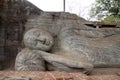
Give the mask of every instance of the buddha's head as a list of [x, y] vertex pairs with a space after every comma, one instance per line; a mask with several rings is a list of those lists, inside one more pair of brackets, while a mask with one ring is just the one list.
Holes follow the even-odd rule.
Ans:
[[51, 34], [52, 33], [50, 33], [47, 31], [42, 29], [36, 28], [38, 29], [32, 29], [26, 32], [24, 36], [24, 42], [25, 46], [31, 49], [37, 50], [48, 51], [50, 50], [53, 44], [54, 40]]

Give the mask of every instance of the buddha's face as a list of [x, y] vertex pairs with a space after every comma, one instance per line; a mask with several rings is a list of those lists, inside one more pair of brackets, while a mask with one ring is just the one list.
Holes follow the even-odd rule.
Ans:
[[51, 46], [52, 48], [53, 42], [54, 41], [52, 35], [48, 32], [42, 29], [38, 29], [40, 28], [36, 29], [32, 29], [25, 33], [24, 38], [24, 42], [25, 46], [31, 49], [40, 50], [46, 51], [50, 50]]

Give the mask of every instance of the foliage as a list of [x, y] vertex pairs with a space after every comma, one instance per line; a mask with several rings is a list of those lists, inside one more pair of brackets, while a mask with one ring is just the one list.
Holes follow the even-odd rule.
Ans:
[[92, 8], [91, 7], [90, 16], [93, 18], [97, 18], [99, 20], [103, 20], [105, 17], [105, 20], [110, 19], [112, 20], [113, 16], [115, 18], [113, 20], [117, 18], [120, 18], [120, 0], [96, 0], [96, 1]]
[[115, 16], [111, 15], [112, 16], [106, 16], [108, 17], [104, 18], [104, 20], [101, 21], [108, 24], [116, 24], [120, 25], [120, 17], [119, 16]]

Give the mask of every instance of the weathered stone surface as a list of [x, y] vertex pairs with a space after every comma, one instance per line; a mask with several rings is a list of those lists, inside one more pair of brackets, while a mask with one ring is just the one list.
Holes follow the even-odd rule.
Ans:
[[[24, 31], [24, 30], [28, 30], [32, 28], [39, 28], [42, 30], [38, 31], [38, 35], [40, 31], [41, 33], [43, 29], [51, 33], [54, 38], [55, 42], [54, 46], [52, 43], [51, 44], [49, 47], [48, 45], [47, 48], [42, 43], [38, 41], [38, 46], [38, 47], [31, 45], [31, 42], [32, 42], [32, 44], [37, 43], [37, 41], [30, 41], [27, 45], [26, 44], [27, 42], [24, 44], [28, 47], [31, 49], [36, 49], [43, 50], [42, 53], [41, 51], [37, 51], [33, 52], [30, 50], [24, 50], [17, 55], [21, 54], [21, 58], [19, 59], [20, 56], [17, 56], [18, 60], [22, 62], [23, 63], [28, 59], [30, 58], [27, 53], [32, 53], [29, 55], [36, 55], [43, 58], [49, 65], [48, 69], [51, 70], [50, 68], [68, 71], [74, 71], [79, 70], [75, 68], [81, 68], [88, 72], [92, 70], [93, 66], [96, 67], [120, 67], [120, 28], [102, 28], [98, 29], [89, 27], [85, 25], [87, 21], [73, 14], [61, 12], [43, 12], [35, 7], [33, 6], [29, 6], [28, 4], [32, 5], [31, 4], [27, 2], [27, 3], [23, 0], [1, 0], [0, 3], [1, 8], [0, 17], [0, 30], [2, 33], [0, 36], [0, 41], [3, 49], [4, 48], [5, 48], [5, 52], [1, 50], [0, 54], [7, 53], [12, 53], [16, 52], [17, 49], [16, 44], [17, 46], [21, 42]], [[27, 70], [34, 70], [39, 64], [40, 63], [36, 63], [35, 66], [34, 68], [24, 68]], [[30, 32], [28, 36], [33, 38], [34, 35], [34, 40], [37, 39], [37, 34], [30, 36], [32, 34]], [[32, 60], [28, 60], [28, 62], [33, 63], [34, 59], [30, 59]], [[25, 65], [27, 64], [20, 64], [20, 67]], [[50, 48], [52, 44], [53, 45], [53, 47], [50, 51], [50, 49]], [[48, 41], [44, 40], [46, 43], [49, 42], [49, 38]], [[44, 52], [43, 51], [48, 51], [51, 53]], [[41, 36], [39, 40], [43, 39], [43, 36], [41, 39]], [[27, 19], [28, 17], [28, 22], [26, 23]], [[28, 41], [28, 37], [25, 41]], [[41, 61], [41, 59], [37, 61]], [[35, 58], [35, 63], [36, 61], [36, 59]], [[47, 36], [46, 36], [46, 37], [50, 38]], [[42, 48], [39, 47], [41, 46]], [[52, 53], [54, 54], [49, 54]]]
[[97, 76], [102, 75], [116, 75], [120, 76], [119, 73], [120, 73], [120, 69], [118, 68], [94, 68], [91, 74], [90, 73], [91, 76], [95, 75], [99, 75]]
[[48, 70], [58, 70], [70, 72], [79, 72], [80, 71], [84, 73], [88, 73], [92, 71], [93, 66], [87, 59], [86, 61], [87, 58], [84, 59], [84, 57], [78, 57], [74, 55], [68, 54], [70, 55], [66, 55], [65, 52], [60, 52], [60, 54], [52, 54], [45, 52], [40, 51], [38, 50], [34, 50], [34, 52], [39, 54], [41, 57], [42, 55], [42, 57], [45, 61], [49, 63], [48, 66]]
[[23, 77], [22, 75], [22, 77], [10, 76], [0, 76], [0, 80], [31, 80], [31, 79], [27, 77]]
[[[119, 55], [120, 51], [119, 52], [120, 48], [120, 36], [119, 32], [113, 33], [115, 34], [107, 36], [106, 35], [110, 34], [108, 33], [105, 35], [104, 33], [106, 32], [99, 32], [102, 34], [104, 34], [104, 37], [103, 36], [99, 36], [95, 38], [96, 37], [89, 37], [84, 34], [85, 35], [81, 35], [79, 30], [72, 28], [68, 28], [61, 32], [60, 36], [59, 34], [60, 40], [61, 48], [66, 51], [72, 52], [77, 55], [84, 56], [85, 56], [89, 59], [88, 60], [92, 61], [92, 62], [95, 68], [96, 67], [120, 67], [120, 61], [119, 57], [120, 59], [120, 53]], [[120, 29], [116, 29], [116, 32], [117, 30], [119, 31]], [[92, 36], [93, 33], [89, 34], [90, 35]], [[84, 33], [87, 33], [85, 30]], [[95, 33], [94, 34], [97, 36]], [[113, 31], [114, 32], [114, 28]]]
[[[54, 34], [54, 36], [59, 34], [62, 28], [67, 27], [65, 26], [70, 27], [80, 27], [82, 24], [84, 27], [83, 22], [88, 22], [82, 18], [77, 16], [78, 15], [68, 13], [60, 12], [45, 12], [43, 13], [40, 14], [42, 15], [30, 17], [28, 18], [28, 22], [26, 23], [25, 28], [27, 30], [34, 28], [39, 28], [44, 29]], [[83, 26], [82, 28], [84, 28]], [[88, 26], [87, 28], [89, 28]]]
[[[83, 71], [84, 73], [89, 72], [91, 71], [93, 67], [92, 63], [89, 62], [85, 56], [81, 56], [72, 54], [72, 52], [67, 53], [69, 52], [60, 51], [59, 54], [57, 51], [56, 54], [52, 54], [44, 52], [41, 51], [45, 51], [49, 49], [49, 47], [50, 49], [53, 43], [53, 39], [51, 35], [49, 35], [51, 34], [47, 32], [42, 29], [32, 29], [30, 30], [27, 32], [26, 33], [24, 37], [24, 42], [26, 46], [27, 47], [31, 48], [31, 46], [33, 50], [37, 50], [34, 52], [35, 51], [31, 51], [32, 54], [37, 54], [35, 55], [40, 54], [37, 56], [40, 56], [46, 61], [50, 64], [51, 64], [59, 69], [63, 71], [73, 72], [74, 71]], [[17, 66], [16, 66], [16, 70], [21, 70], [18, 68], [20, 68], [26, 65], [26, 64], [22, 64], [24, 63], [26, 62], [24, 61], [27, 61], [31, 63], [31, 61], [34, 61], [31, 59], [27, 59], [30, 58], [23, 53], [26, 53], [27, 55], [27, 51], [24, 50], [24, 52], [19, 53], [16, 59], [16, 65], [19, 65]], [[50, 43], [50, 45], [47, 45], [46, 47], [46, 43]], [[30, 70], [32, 70], [28, 68], [30, 67], [26, 68], [28, 69], [25, 68], [26, 71], [27, 69]], [[35, 65], [36, 69], [38, 68], [37, 65]], [[19, 62], [21, 62], [22, 63], [20, 66]], [[36, 43], [38, 43], [38, 44], [36, 48]], [[39, 42], [35, 41], [38, 39]], [[50, 70], [51, 70], [49, 67], [47, 68]], [[34, 45], [33, 43], [35, 43], [35, 47]], [[27, 64], [27, 65], [29, 66], [29, 64]], [[53, 70], [55, 70], [55, 69], [51, 69]], [[26, 59], [24, 60], [21, 59]], [[43, 43], [44, 41], [44, 45]], [[24, 56], [21, 56], [22, 55]], [[33, 69], [34, 71], [34, 68]]]
[[120, 76], [114, 75], [100, 75], [102, 76], [96, 75], [98, 76], [91, 76], [91, 80], [120, 80]]
[[25, 48], [27, 49], [24, 49], [17, 55], [15, 65], [15, 70], [29, 71], [44, 71], [45, 69], [45, 63], [42, 57], [37, 54], [38, 53], [34, 53], [32, 50]]
[[22, 39], [23, 39], [23, 35], [25, 30], [25, 26], [24, 26], [27, 21], [28, 16], [35, 15], [40, 15], [43, 11], [38, 8], [31, 3], [26, 0], [0, 0], [0, 33], [1, 31], [0, 36], [0, 57], [6, 56], [4, 57], [4, 61], [2, 57], [3, 62], [4, 64], [6, 60], [7, 61], [15, 59], [16, 54], [17, 56], [18, 51], [18, 47], [21, 47]]
[[[50, 66], [52, 67], [47, 67], [49, 71], [50, 70], [60, 70], [70, 72], [78, 72], [80, 71], [86, 73], [89, 71], [91, 71], [93, 66], [91, 66], [93, 65], [88, 62], [90, 61], [86, 61], [86, 63], [84, 59], [84, 61], [79, 61], [83, 59], [80, 58], [76, 58], [76, 55], [75, 58], [74, 57], [73, 59], [74, 55], [73, 56], [65, 55], [59, 55], [53, 54], [38, 50], [33, 50], [25, 49], [23, 50], [17, 55], [16, 60], [15, 66], [15, 70], [19, 70], [32, 71], [37, 71], [35, 70], [41, 71], [45, 70], [45, 66], [46, 68], [44, 61], [42, 60], [44, 60], [48, 63], [53, 65], [55, 67]], [[55, 68], [56, 67], [58, 68]]]
[[53, 36], [52, 38], [52, 34], [49, 33], [49, 32], [42, 29], [33, 29], [29, 30], [29, 31], [25, 33], [24, 38], [24, 42], [25, 46], [31, 49], [41, 50], [45, 51], [49, 51], [53, 45], [54, 41]]
[[[83, 24], [88, 21], [86, 21], [80, 18], [73, 17], [73, 15], [68, 13], [64, 14], [64, 18], [62, 13], [44, 13], [39, 16], [31, 19], [28, 19], [28, 21], [26, 25], [26, 30], [28, 30], [32, 28], [39, 28], [47, 30], [52, 33], [54, 38], [57, 40], [51, 51], [51, 52], [55, 54], [46, 54], [46, 58], [45, 56], [44, 58], [45, 54], [41, 56], [49, 63], [49, 66], [53, 71], [54, 69], [59, 70], [72, 71], [71, 62], [69, 62], [71, 60], [77, 61], [81, 62], [82, 68], [85, 69], [86, 69], [86, 65], [89, 64], [89, 69], [86, 71], [91, 71], [93, 67], [92, 68], [92, 64], [94, 67], [120, 67], [120, 45], [120, 28], [102, 28], [98, 29], [89, 27]], [[57, 60], [61, 58], [61, 56], [68, 60], [68, 62], [68, 64], [63, 58], [62, 62]], [[56, 56], [58, 58], [51, 58], [52, 56]], [[68, 16], [68, 15], [71, 17], [70, 19]], [[74, 66], [75, 69], [75, 67], [79, 68], [76, 66]], [[78, 67], [81, 68], [81, 66]], [[65, 65], [66, 63], [67, 65]], [[68, 67], [69, 65], [69, 69]], [[75, 58], [77, 59], [74, 59]]]

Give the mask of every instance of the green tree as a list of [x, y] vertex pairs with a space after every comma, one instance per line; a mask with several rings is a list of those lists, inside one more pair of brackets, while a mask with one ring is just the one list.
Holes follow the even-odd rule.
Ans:
[[94, 5], [92, 7], [90, 12], [90, 16], [93, 18], [97, 18], [99, 20], [104, 20], [102, 21], [107, 20], [112, 19], [110, 21], [114, 20], [112, 21], [116, 20], [115, 21], [119, 19], [120, 19], [120, 0], [96, 0]]
[[115, 24], [120, 25], [120, 17], [119, 16], [115, 16], [111, 15], [112, 16], [108, 16], [101, 21], [104, 23], [111, 24]]

